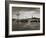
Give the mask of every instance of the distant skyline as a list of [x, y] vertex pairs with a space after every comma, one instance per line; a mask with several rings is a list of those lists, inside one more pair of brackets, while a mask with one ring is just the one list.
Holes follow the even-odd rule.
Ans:
[[[13, 7], [12, 10], [12, 18], [19, 19], [23, 19], [32, 18], [32, 16], [39, 18], [40, 18], [40, 8], [30, 8], [18, 7]], [[17, 15], [18, 15], [18, 16], [17, 17]]]

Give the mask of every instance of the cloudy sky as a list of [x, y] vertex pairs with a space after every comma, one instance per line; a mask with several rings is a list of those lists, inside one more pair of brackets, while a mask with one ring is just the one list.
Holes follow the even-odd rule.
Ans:
[[16, 18], [21, 19], [32, 18], [32, 16], [40, 18], [40, 8], [31, 8], [19, 7], [12, 7], [12, 18], [18, 19]]

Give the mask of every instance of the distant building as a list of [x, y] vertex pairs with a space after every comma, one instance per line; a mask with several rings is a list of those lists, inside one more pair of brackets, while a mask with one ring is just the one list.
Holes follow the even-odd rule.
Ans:
[[28, 20], [31, 22], [40, 22], [40, 18], [39, 18], [32, 16], [33, 17]]

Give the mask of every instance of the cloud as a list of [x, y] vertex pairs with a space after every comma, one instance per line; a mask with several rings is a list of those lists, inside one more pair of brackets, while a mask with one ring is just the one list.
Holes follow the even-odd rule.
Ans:
[[[40, 17], [40, 9], [38, 8], [21, 8], [17, 7], [19, 8], [14, 7], [12, 10], [12, 17], [15, 18], [19, 17], [19, 19], [22, 19], [25, 18], [23, 19], [30, 18], [33, 16], [41, 18]], [[18, 12], [19, 14], [17, 17]]]

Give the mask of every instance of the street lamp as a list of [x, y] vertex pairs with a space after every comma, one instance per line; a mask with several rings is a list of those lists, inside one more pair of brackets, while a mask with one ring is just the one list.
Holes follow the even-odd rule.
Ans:
[[16, 22], [17, 20], [17, 24], [19, 24], [19, 20], [20, 12], [19, 14], [20, 9], [18, 9], [16, 14], [17, 18]]

